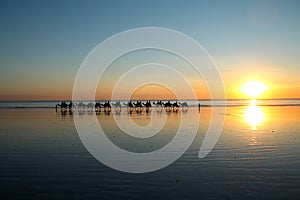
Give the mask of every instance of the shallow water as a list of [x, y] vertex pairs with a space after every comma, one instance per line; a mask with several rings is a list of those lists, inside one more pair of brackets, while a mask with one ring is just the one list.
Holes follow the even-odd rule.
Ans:
[[[44, 101], [0, 101], [0, 108], [54, 108], [57, 103], [61, 103], [62, 100], [52, 100], [50, 101], [46, 100]], [[187, 102], [189, 106], [196, 107], [197, 107], [199, 103], [203, 106], [205, 107], [210, 106], [225, 106], [229, 107], [240, 106], [246, 106], [252, 101], [250, 100], [245, 99], [243, 100], [239, 99], [219, 100], [207, 100], [202, 99], [198, 100], [182, 100], [178, 102]], [[296, 98], [298, 99], [266, 99], [256, 100], [256, 104], [262, 106], [300, 106], [300, 99]], [[123, 103], [128, 103], [128, 101], [122, 100], [120, 101], [121, 105], [125, 107]], [[88, 101], [86, 100], [82, 102], [86, 104], [93, 102], [95, 101]], [[71, 100], [65, 100], [68, 104]], [[104, 103], [106, 101], [101, 100], [101, 103]], [[73, 102], [77, 103], [80, 101], [75, 101]], [[146, 103], [146, 100], [144, 100], [143, 103]], [[171, 102], [175, 102], [172, 99]], [[115, 102], [114, 100], [111, 102]], [[151, 102], [155, 102], [154, 100]]]
[[[222, 134], [213, 150], [203, 159], [198, 159], [198, 153], [209, 124], [211, 115], [211, 107], [203, 107], [199, 113], [197, 108], [192, 108], [186, 113], [157, 114], [153, 110], [150, 116], [166, 119], [166, 124], [163, 129], [158, 135], [145, 140], [135, 140], [119, 131], [114, 122], [114, 114], [106, 115], [102, 113], [96, 116], [100, 123], [106, 131], [107, 137], [123, 149], [135, 152], [146, 152], [158, 149], [171, 141], [179, 124], [181, 117], [192, 118], [196, 115], [200, 116], [198, 133], [190, 148], [176, 161], [167, 167], [151, 173], [133, 174], [116, 171], [104, 165], [91, 156], [81, 142], [75, 128], [73, 118], [79, 116], [89, 119], [90, 113], [62, 113], [50, 108], [18, 109], [6, 108], [0, 109], [0, 179], [1, 197], [20, 199], [63, 199], [67, 198], [84, 199], [169, 199], [298, 199], [300, 194], [300, 106], [268, 106], [254, 107], [240, 106], [227, 108], [226, 113], [220, 111], [219, 115], [226, 115], [226, 120]], [[136, 114], [129, 115], [124, 111], [115, 119], [123, 121], [129, 118], [141, 126], [149, 125], [149, 115], [145, 114], [140, 115]]]

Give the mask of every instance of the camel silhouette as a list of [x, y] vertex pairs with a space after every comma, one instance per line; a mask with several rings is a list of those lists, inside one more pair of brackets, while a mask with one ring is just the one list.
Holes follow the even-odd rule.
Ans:
[[179, 107], [180, 107], [177, 101], [174, 103], [172, 103], [172, 108], [173, 112], [178, 112]]
[[61, 110], [65, 110], [69, 109], [67, 108], [72, 109], [73, 104], [72, 103], [71, 101], [68, 105], [65, 101], [63, 101], [59, 104], [60, 103], [56, 104], [55, 109], [56, 107], [56, 113], [59, 106], [61, 109]]
[[150, 101], [146, 101], [146, 103], [142, 103], [145, 108], [146, 112], [146, 113], [150, 113], [151, 112], [151, 108], [152, 106]]
[[127, 112], [130, 114], [132, 114], [134, 107], [134, 106], [131, 100], [129, 101], [127, 102], [129, 103], [123, 103], [127, 108]]
[[62, 101], [59, 105], [59, 103], [55, 105], [56, 112], [58, 111], [58, 107], [62, 108], [61, 109], [61, 114], [67, 113], [65, 112], [69, 109], [70, 114], [73, 110], [73, 104], [71, 100], [68, 105], [65, 101]]
[[73, 102], [71, 101], [68, 105], [69, 110], [72, 110], [73, 106]]
[[60, 107], [63, 108], [67, 108], [68, 106], [68, 104], [64, 101], [62, 101], [59, 105], [59, 103], [55, 105]]
[[111, 112], [111, 106], [110, 101], [106, 101], [104, 104], [100, 104], [103, 106], [104, 110], [104, 112], [108, 114], [109, 113]]
[[[75, 103], [71, 101], [68, 104], [66, 101], [62, 101], [59, 103], [57, 103], [55, 107], [57, 113], [57, 111], [60, 106], [61, 111], [74, 111], [78, 110], [80, 112], [79, 114], [85, 113], [87, 112], [92, 113], [94, 110], [98, 115], [102, 108], [103, 108], [105, 113], [108, 114], [111, 112], [112, 105], [113, 107], [115, 115], [116, 114], [120, 114], [122, 110], [122, 105], [120, 101], [116, 101], [112, 103], [108, 100], [104, 102], [106, 103], [102, 103], [99, 101], [91, 102], [86, 104], [82, 101]], [[161, 100], [154, 102], [152, 102], [149, 100], [143, 102], [141, 101], [132, 102], [131, 100], [126, 103], [122, 103], [127, 107], [127, 111], [130, 115], [133, 111], [136, 111], [136, 113], [141, 113], [146, 110], [146, 113], [151, 113], [152, 103], [156, 108], [157, 113], [162, 113], [163, 109], [164, 110], [169, 113], [173, 111], [173, 112], [177, 112], [181, 108], [182, 112], [187, 112], [189, 107], [188, 103], [186, 102], [180, 102], [176, 101], [172, 103], [172, 102], [168, 101], [166, 102], [162, 102]], [[201, 107], [201, 106], [199, 102], [198, 107], [199, 112]]]
[[95, 106], [94, 104], [95, 110], [97, 112], [101, 112], [101, 106], [100, 102], [96, 101], [98, 102], [95, 102]]
[[143, 106], [141, 101], [137, 101], [136, 103], [133, 103], [135, 107], [135, 109], [137, 113], [141, 113], [143, 109]]
[[145, 106], [147, 108], [153, 107], [152, 106], [150, 101], [146, 101], [146, 103], [142, 103], [144, 107]]
[[169, 101], [165, 103], [162, 103], [164, 106], [166, 112], [170, 112], [172, 109], [172, 103]]
[[128, 107], [133, 108], [134, 106], [132, 102], [133, 101], [128, 101], [128, 103], [123, 103], [124, 105]]

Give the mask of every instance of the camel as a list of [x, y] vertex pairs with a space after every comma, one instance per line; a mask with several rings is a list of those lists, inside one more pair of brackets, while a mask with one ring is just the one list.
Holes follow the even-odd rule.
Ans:
[[101, 106], [100, 102], [96, 102], [94, 106], [95, 108], [96, 113], [97, 112], [101, 112]]
[[179, 108], [179, 106], [177, 100], [174, 104], [173, 102], [172, 105], [173, 112], [177, 112]]
[[134, 106], [132, 102], [132, 101], [127, 102], [129, 103], [123, 103], [124, 105], [128, 107], [133, 108]]
[[94, 106], [95, 105], [91, 102], [89, 103], [88, 103], [85, 105], [88, 111], [89, 110], [93, 110]]
[[56, 108], [55, 106], [56, 110], [57, 113], [57, 108], [60, 107], [62, 111], [63, 110], [67, 110], [67, 108], [71, 109], [72, 107], [72, 103], [71, 101], [68, 105], [65, 101], [63, 101], [59, 104], [60, 103], [56, 104]]
[[154, 105], [156, 105], [156, 107], [162, 107], [163, 105], [162, 101], [156, 101], [158, 102], [153, 102]]
[[127, 111], [130, 115], [131, 114], [134, 108], [134, 106], [132, 102], [132, 101], [127, 102], [129, 103], [122, 103], [127, 107]]
[[73, 106], [73, 103], [71, 101], [68, 105], [69, 110], [72, 110]]
[[153, 102], [153, 103], [156, 107], [156, 111], [157, 113], [161, 113], [162, 111], [162, 107], [163, 105], [162, 101], [156, 101], [158, 102]]
[[164, 103], [163, 104], [165, 108], [166, 112], [170, 112], [172, 109], [172, 104], [169, 100], [168, 102]]
[[179, 101], [179, 105], [183, 107], [189, 107], [187, 102], [180, 103]]
[[135, 107], [137, 113], [141, 113], [143, 108], [143, 106], [141, 102], [142, 101], [137, 101], [136, 103], [132, 103], [136, 106]]
[[145, 106], [147, 108], [153, 107], [152, 106], [150, 101], [146, 101], [146, 103], [142, 103], [144, 107]]
[[104, 104], [100, 104], [104, 107], [104, 112], [106, 113], [110, 113], [111, 111], [111, 106], [110, 101], [106, 101]]
[[143, 105], [143, 107], [144, 105], [146, 109], [146, 113], [147, 113], [151, 112], [151, 108], [152, 106], [150, 101], [146, 101], [146, 103], [142, 103]]
[[68, 104], [64, 101], [62, 101], [59, 105], [59, 103], [55, 106], [58, 106], [62, 108], [67, 108]]
[[85, 108], [86, 107], [86, 103], [85, 105], [82, 101], [80, 102], [76, 104], [75, 104], [78, 109], [80, 110]]
[[[122, 103], [127, 107], [128, 113], [132, 114], [133, 108], [138, 113], [142, 112], [144, 108], [147, 113], [151, 112], [152, 104], [156, 107], [156, 111], [160, 113], [162, 112], [163, 108], [164, 108], [166, 112], [172, 112], [170, 111], [177, 112], [181, 106], [182, 112], [186, 112], [188, 110], [189, 106], [187, 102], [177, 102], [177, 101], [172, 103], [169, 101], [165, 102], [159, 101], [150, 103], [152, 102], [148, 100], [142, 104], [141, 100], [134, 103], [131, 100], [126, 103]], [[118, 115], [121, 111], [122, 105], [120, 101], [116, 101], [115, 103], [110, 103], [110, 101], [105, 101], [105, 103], [101, 105], [100, 101], [93, 103], [92, 102], [85, 104], [81, 101], [77, 103], [73, 103], [71, 100], [68, 105], [65, 100], [61, 102], [56, 104], [56, 113], [59, 106], [62, 110], [68, 110], [69, 108], [70, 112], [74, 107], [75, 105], [78, 110], [84, 111], [83, 109], [87, 108], [87, 110], [93, 110], [93, 108], [95, 108], [95, 112], [101, 112], [101, 107], [103, 107], [105, 112], [107, 113], [111, 112], [111, 104]], [[201, 106], [202, 105], [198, 104], [198, 110], [200, 111]]]
[[189, 107], [187, 102], [184, 102], [180, 103], [179, 101], [179, 105], [182, 107], [182, 111], [185, 112], [188, 110], [188, 106]]
[[120, 101], [116, 101], [116, 103], [112, 103], [113, 107], [114, 105], [114, 110], [116, 114], [120, 114], [121, 112], [121, 106], [122, 108]]
[[172, 105], [170, 101], [169, 101], [165, 103], [161, 103], [166, 107], [172, 107]]
[[112, 103], [112, 105], [116, 108], [121, 108], [121, 104], [120, 101], [116, 101], [116, 103]]

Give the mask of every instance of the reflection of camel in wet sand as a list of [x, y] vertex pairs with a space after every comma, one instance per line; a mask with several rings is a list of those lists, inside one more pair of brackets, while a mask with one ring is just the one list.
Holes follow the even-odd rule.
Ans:
[[104, 104], [100, 104], [104, 107], [104, 112], [108, 113], [111, 112], [111, 106], [110, 101], [106, 101]]

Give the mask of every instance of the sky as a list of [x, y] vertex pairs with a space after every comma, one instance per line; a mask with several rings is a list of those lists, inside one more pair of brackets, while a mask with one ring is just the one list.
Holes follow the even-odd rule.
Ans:
[[[69, 1], [65, 0], [57, 1], [2, 1], [0, 3], [0, 100], [59, 100], [71, 98], [73, 85], [76, 74], [81, 64], [89, 53], [101, 42], [113, 35], [129, 29], [144, 27], [160, 27], [172, 29], [183, 33], [191, 37], [203, 46], [216, 64], [221, 74], [225, 88], [226, 98], [248, 98], [239, 90], [242, 84], [251, 80], [259, 80], [269, 86], [267, 91], [259, 97], [264, 98], [300, 98], [300, 68], [299, 64], [300, 42], [300, 1], [295, 0], [265, 1], [141, 1], [130, 0], [126, 1]], [[202, 79], [191, 84], [197, 91], [197, 98], [210, 98]], [[135, 92], [135, 95], [147, 98], [154, 86], [147, 86]], [[109, 86], [100, 84], [99, 98], [109, 98]], [[130, 61], [129, 57], [117, 62], [112, 68], [121, 68], [126, 64], [134, 63], [135, 55]], [[109, 80], [115, 79], [113, 72], [105, 78]], [[146, 57], [156, 53], [145, 52]], [[161, 95], [169, 89], [160, 89]]]

